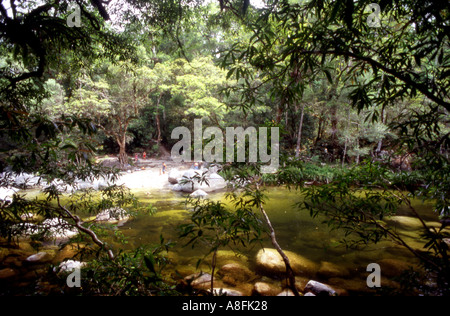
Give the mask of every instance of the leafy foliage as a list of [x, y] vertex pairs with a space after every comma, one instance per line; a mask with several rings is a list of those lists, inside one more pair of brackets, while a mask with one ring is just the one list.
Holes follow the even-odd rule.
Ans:
[[[165, 241], [161, 235], [160, 245], [153, 247], [141, 247], [130, 253], [126, 252], [120, 252], [114, 261], [105, 256], [101, 256], [97, 259], [90, 262], [88, 266], [82, 269], [82, 273], [83, 287], [82, 292], [73, 294], [80, 294], [86, 296], [148, 296], [172, 296], [181, 295], [175, 289], [175, 285], [171, 285], [171, 281], [166, 279], [162, 273], [169, 262], [165, 254], [169, 251], [173, 244]], [[75, 291], [73, 289], [67, 292], [70, 293]]]
[[[313, 217], [324, 216], [324, 221], [333, 229], [344, 230], [346, 238], [342, 241], [352, 248], [361, 244], [377, 243], [386, 239], [392, 240], [410, 251], [436, 280], [437, 287], [436, 292], [447, 291], [449, 282], [450, 261], [447, 253], [449, 249], [444, 240], [450, 236], [443, 230], [444, 224], [441, 229], [429, 227], [411, 204], [411, 199], [417, 191], [416, 187], [410, 186], [411, 194], [407, 196], [395, 186], [397, 174], [393, 173], [379, 164], [368, 164], [342, 174], [331, 183], [317, 187], [307, 187], [303, 190], [306, 194], [305, 201], [299, 204], [299, 208], [308, 210]], [[408, 206], [414, 216], [419, 219], [423, 226], [423, 239], [426, 243], [423, 249], [416, 249], [410, 246], [396, 230], [386, 224], [386, 220], [395, 215], [402, 204]], [[408, 183], [402, 176], [402, 183], [408, 187]]]

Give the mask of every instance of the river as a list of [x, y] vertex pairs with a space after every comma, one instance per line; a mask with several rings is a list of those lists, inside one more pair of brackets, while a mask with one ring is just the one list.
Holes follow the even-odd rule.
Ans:
[[[306, 275], [302, 277], [316, 279], [353, 292], [359, 293], [367, 291], [366, 281], [368, 264], [379, 263], [382, 268], [382, 275], [385, 285], [394, 284], [388, 279], [396, 276], [410, 265], [416, 266], [418, 263], [408, 250], [403, 247], [388, 241], [355, 249], [348, 249], [340, 242], [344, 236], [341, 231], [331, 231], [327, 225], [323, 224], [321, 218], [313, 219], [307, 211], [301, 211], [293, 205], [302, 200], [302, 196], [297, 192], [282, 188], [269, 188], [267, 194], [269, 198], [265, 207], [275, 229], [280, 246], [285, 250], [299, 255], [315, 263], [317, 268], [314, 276]], [[188, 222], [190, 214], [184, 203], [185, 195], [167, 189], [158, 191], [138, 190], [132, 192], [144, 203], [152, 204], [157, 210], [155, 215], [139, 215], [119, 229], [128, 240], [127, 248], [132, 249], [143, 245], [158, 244], [161, 234], [166, 241], [171, 240], [178, 243], [168, 254], [174, 264], [168, 267], [169, 272], [183, 275], [194, 271], [198, 260], [203, 258], [207, 251], [208, 247], [182, 247], [186, 241], [178, 240], [177, 226]], [[396, 229], [412, 247], [421, 249], [424, 245], [420, 237], [422, 227], [419, 221], [410, 214], [408, 207], [400, 208], [398, 214], [386, 222]], [[262, 248], [259, 244], [250, 248], [240, 249], [240, 256], [235, 256], [233, 252], [226, 249], [219, 253], [218, 267], [231, 261], [236, 261], [254, 271], [256, 253]], [[431, 226], [439, 227], [438, 216], [432, 212], [432, 204], [413, 199], [413, 204]], [[224, 193], [210, 194], [209, 198], [226, 202]], [[207, 273], [210, 268], [208, 257], [200, 268]], [[273, 248], [268, 237], [263, 242], [264, 247]]]

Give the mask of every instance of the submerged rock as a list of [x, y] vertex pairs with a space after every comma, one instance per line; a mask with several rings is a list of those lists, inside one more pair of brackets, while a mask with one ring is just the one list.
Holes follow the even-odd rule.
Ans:
[[338, 277], [347, 278], [350, 274], [349, 270], [346, 268], [330, 262], [322, 262], [319, 270], [317, 274], [318, 274], [319, 277], [326, 279]]
[[273, 284], [271, 284], [264, 282], [258, 282], [254, 284], [253, 290], [253, 294], [259, 296], [277, 296], [281, 291], [281, 287]]
[[[263, 274], [270, 275], [285, 275], [286, 271], [286, 267], [284, 262], [281, 256], [276, 249], [263, 249], [258, 252], [256, 259], [256, 269]], [[317, 272], [318, 268], [317, 264], [310, 260], [295, 253], [289, 251], [285, 251], [286, 256], [289, 258], [291, 267], [296, 275], [304, 276], [313, 276]]]
[[18, 273], [14, 270], [10, 268], [7, 268], [0, 270], [0, 280], [9, 279], [15, 277]]
[[408, 262], [403, 261], [395, 259], [383, 259], [378, 262], [381, 268], [382, 276], [389, 277], [398, 277], [402, 275], [405, 271], [416, 268], [414, 265]]
[[210, 274], [206, 273], [196, 273], [198, 274], [191, 275], [185, 278], [185, 280], [192, 288], [199, 289], [206, 289], [210, 286], [212, 277]]
[[393, 216], [386, 220], [390, 225], [397, 226], [399, 226], [404, 229], [411, 230], [419, 230], [423, 229], [423, 225], [419, 218], [415, 218], [417, 217], [401, 216]]
[[222, 277], [222, 281], [229, 284], [234, 286], [240, 283], [248, 282], [256, 277], [255, 274], [246, 267], [240, 264], [236, 263], [230, 263], [221, 267], [218, 272], [218, 275]]
[[340, 289], [345, 289], [346, 292], [350, 294], [354, 293], [354, 294], [358, 295], [362, 293], [372, 293], [375, 291], [369, 287], [368, 288], [367, 283], [365, 278], [348, 279], [340, 278], [333, 278], [327, 281], [333, 288]]

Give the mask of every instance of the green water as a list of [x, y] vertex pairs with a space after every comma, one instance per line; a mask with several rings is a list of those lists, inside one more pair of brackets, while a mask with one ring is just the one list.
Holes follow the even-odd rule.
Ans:
[[[282, 248], [300, 255], [316, 263], [318, 269], [325, 264], [332, 264], [343, 268], [347, 272], [336, 277], [343, 279], [366, 281], [364, 276], [370, 274], [365, 271], [369, 264], [394, 259], [396, 263], [415, 264], [415, 260], [409, 252], [402, 247], [388, 241], [383, 241], [378, 244], [356, 249], [348, 249], [339, 241], [344, 237], [340, 231], [332, 231], [319, 219], [310, 218], [309, 212], [299, 210], [293, 205], [302, 200], [301, 194], [282, 188], [270, 188], [267, 193], [269, 198], [266, 205], [266, 209], [277, 235], [278, 242]], [[172, 269], [178, 271], [189, 269], [194, 270], [198, 259], [203, 258], [207, 251], [208, 247], [183, 247], [183, 241], [178, 240], [176, 229], [178, 225], [189, 222], [189, 210], [184, 206], [185, 195], [167, 190], [157, 192], [139, 191], [132, 192], [143, 202], [150, 203], [158, 209], [154, 216], [144, 215], [139, 215], [120, 229], [129, 241], [128, 247], [132, 249], [142, 245], [157, 244], [161, 234], [166, 239], [178, 242], [169, 256], [173, 262]], [[408, 208], [399, 209], [398, 216], [387, 222], [393, 227], [415, 248], [420, 248], [424, 245], [420, 238], [421, 224], [409, 212]], [[258, 245], [252, 248], [242, 249], [243, 256], [233, 259], [234, 254], [230, 251], [221, 253], [222, 262], [219, 257], [218, 266], [231, 260], [245, 264], [252, 269], [255, 263], [255, 254], [262, 248]], [[413, 201], [414, 207], [420, 210], [423, 217], [433, 225], [439, 227], [438, 218], [433, 212], [431, 203], [423, 203], [419, 201]], [[218, 193], [209, 195], [210, 199], [224, 201], [224, 193]], [[273, 248], [267, 236], [263, 244], [266, 248]], [[201, 269], [207, 270], [208, 266], [204, 264]]]
[[[417, 265], [417, 261], [405, 248], [388, 241], [356, 249], [348, 249], [340, 242], [344, 237], [341, 231], [330, 231], [329, 227], [322, 223], [323, 219], [312, 219], [308, 211], [301, 211], [293, 205], [303, 200], [300, 193], [282, 188], [269, 188], [266, 193], [269, 198], [265, 207], [277, 235], [277, 239], [281, 247], [315, 263], [319, 272], [314, 275], [302, 275], [301, 277], [316, 280], [359, 293], [366, 290], [367, 266], [372, 263], [390, 263], [382, 266], [382, 277], [391, 277], [398, 274], [397, 266], [406, 269], [409, 264]], [[161, 234], [166, 241], [176, 242], [175, 247], [167, 254], [172, 263], [164, 270], [170, 275], [181, 275], [185, 276], [198, 271], [196, 267], [198, 260], [204, 258], [209, 249], [206, 245], [193, 248], [183, 246], [188, 240], [179, 240], [177, 229], [180, 224], [189, 223], [190, 211], [184, 204], [186, 195], [166, 189], [151, 191], [147, 189], [131, 191], [143, 204], [152, 204], [157, 210], [154, 215], [139, 214], [119, 228], [128, 241], [124, 248], [132, 250], [140, 246], [159, 245]], [[422, 249], [424, 244], [420, 237], [423, 228], [419, 220], [414, 217], [406, 206], [399, 210], [397, 215], [385, 222], [396, 229], [410, 246], [416, 249]], [[262, 247], [256, 243], [252, 248], [236, 249], [242, 253], [238, 256], [227, 248], [220, 251], [217, 266], [219, 268], [226, 263], [237, 262], [255, 271], [256, 254]], [[430, 226], [440, 227], [437, 216], [433, 211], [432, 204], [414, 200], [413, 205]], [[225, 193], [215, 193], [208, 196], [213, 200], [220, 200], [226, 203]], [[210, 257], [199, 267], [203, 272], [210, 272]], [[268, 235], [263, 242], [264, 247], [273, 248]], [[320, 273], [324, 267], [332, 267], [332, 272]], [[115, 244], [116, 248], [124, 245]]]

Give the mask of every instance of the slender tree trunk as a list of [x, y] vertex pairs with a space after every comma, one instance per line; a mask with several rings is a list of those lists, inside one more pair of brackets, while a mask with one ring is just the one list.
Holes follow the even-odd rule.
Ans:
[[[383, 139], [381, 139], [378, 143], [378, 144], [376, 152], [377, 156], [381, 156], [380, 155], [383, 145]], [[384, 125], [386, 122], [386, 118], [384, 106], [381, 112], [381, 120]]]
[[299, 158], [300, 156], [301, 147], [302, 135], [303, 126], [305, 110], [305, 105], [303, 105], [301, 115], [299, 127], [297, 141], [296, 154], [296, 158]]
[[[285, 264], [289, 287], [293, 292], [295, 296], [301, 296], [297, 289], [295, 283], [295, 274], [290, 263], [289, 259], [280, 246], [277, 240], [275, 231], [267, 214], [262, 204], [259, 204], [260, 210], [268, 226], [270, 231], [270, 235], [272, 244], [275, 248], [282, 258]], [[255, 189], [259, 190], [259, 185], [257, 184]]]
[[346, 137], [345, 141], [345, 145], [342, 161], [342, 168], [344, 168], [346, 156], [347, 155], [348, 143], [348, 138]]
[[218, 249], [215, 249], [214, 254], [213, 252], [212, 265], [212, 269], [210, 285], [211, 294], [214, 296], [214, 277], [217, 261], [217, 255]]
[[[344, 167], [345, 161], [347, 154], [349, 142], [349, 137], [345, 136], [345, 146], [342, 161], [342, 167]], [[351, 124], [350, 109], [348, 109], [347, 129], [347, 131], [349, 131]]]
[[156, 106], [156, 114], [155, 116], [157, 128], [157, 143], [159, 146], [162, 140], [161, 126], [160, 122], [159, 111], [159, 107], [162, 96], [162, 94], [159, 95], [158, 100]]

